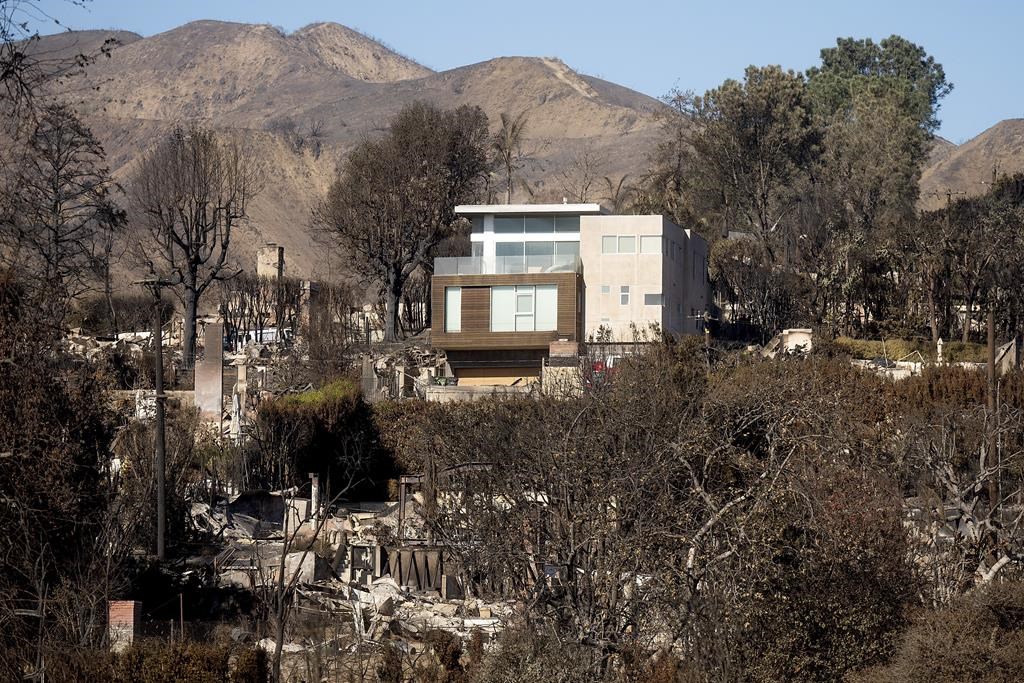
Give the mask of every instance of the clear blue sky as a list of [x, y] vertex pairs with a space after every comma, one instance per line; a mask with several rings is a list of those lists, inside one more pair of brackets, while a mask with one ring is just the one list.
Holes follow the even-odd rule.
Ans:
[[[441, 70], [505, 55], [558, 56], [573, 68], [658, 97], [675, 86], [702, 92], [729, 77], [738, 77], [748, 64], [778, 64], [801, 71], [817, 62], [819, 50], [842, 36], [882, 38], [895, 32], [925, 47], [944, 67], [955, 88], [942, 104], [942, 136], [961, 143], [1002, 119], [1024, 117], [1024, 73], [1019, 40], [1024, 21], [1024, 3], [1013, 0], [861, 0], [841, 3], [833, 0], [720, 0], [711, 2], [630, 0], [585, 2], [518, 0], [510, 2], [419, 0], [294, 0], [290, 2], [255, 0], [90, 0], [80, 9], [65, 0], [38, 0], [37, 6], [71, 28], [121, 28], [149, 36], [196, 19], [213, 19], [277, 25], [289, 31], [315, 21], [333, 21], [361, 30], [433, 69]], [[60, 29], [43, 17], [33, 26], [43, 34]]]

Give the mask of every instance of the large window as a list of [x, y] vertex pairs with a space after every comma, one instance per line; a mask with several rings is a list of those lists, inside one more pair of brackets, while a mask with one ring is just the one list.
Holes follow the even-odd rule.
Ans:
[[446, 333], [461, 332], [461, 287], [445, 287], [445, 304], [444, 327]]
[[568, 232], [579, 232], [580, 228], [580, 216], [555, 216], [555, 232], [563, 233]]
[[491, 332], [553, 331], [557, 329], [557, 285], [521, 285], [519, 286], [499, 286], [491, 288]]
[[644, 295], [644, 304], [647, 306], [659, 306], [663, 305], [663, 297], [661, 293], [649, 293]]
[[563, 216], [559, 215], [530, 215], [522, 216], [494, 215], [494, 232], [498, 234], [534, 234], [575, 233], [580, 231], [580, 217], [576, 215]]
[[524, 216], [494, 216], [494, 232], [497, 234], [522, 234], [524, 231]]
[[528, 234], [552, 234], [555, 226], [554, 216], [534, 216], [530, 215], [525, 217], [525, 232]]
[[574, 241], [549, 241], [503, 242], [495, 242], [495, 255], [499, 257], [497, 273], [515, 273], [524, 272], [548, 272], [554, 266], [564, 269], [572, 264], [579, 255], [579, 243]]

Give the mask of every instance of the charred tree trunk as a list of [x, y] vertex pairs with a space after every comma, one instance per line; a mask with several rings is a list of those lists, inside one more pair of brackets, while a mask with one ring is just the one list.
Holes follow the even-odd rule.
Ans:
[[184, 311], [182, 348], [183, 352], [183, 365], [186, 369], [194, 367], [196, 351], [196, 339], [197, 333], [196, 329], [198, 294], [194, 283], [186, 283], [184, 290]]

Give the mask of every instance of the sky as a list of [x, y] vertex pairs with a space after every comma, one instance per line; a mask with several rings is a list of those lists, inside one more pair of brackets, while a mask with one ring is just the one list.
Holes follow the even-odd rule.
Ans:
[[434, 70], [444, 70], [501, 56], [556, 56], [579, 72], [603, 78], [658, 98], [676, 87], [701, 93], [729, 78], [740, 78], [746, 65], [778, 64], [799, 71], [819, 63], [819, 51], [841, 36], [880, 39], [896, 33], [922, 46], [942, 64], [955, 89], [940, 106], [941, 135], [959, 145], [1002, 119], [1024, 117], [1024, 72], [1018, 40], [1024, 21], [1024, 2], [985, 0], [861, 0], [855, 2], [788, 0], [720, 0], [711, 2], [632, 0], [578, 2], [565, 0], [499, 2], [454, 0], [294, 0], [290, 2], [255, 0], [86, 0], [80, 8], [70, 0], [36, 0], [32, 28], [44, 34], [70, 29], [123, 29], [149, 36], [194, 20], [205, 19], [271, 24], [292, 31], [312, 22], [332, 21], [360, 30]]

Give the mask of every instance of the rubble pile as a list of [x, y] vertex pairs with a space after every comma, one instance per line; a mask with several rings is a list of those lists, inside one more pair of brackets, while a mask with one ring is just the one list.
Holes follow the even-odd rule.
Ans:
[[344, 582], [336, 579], [312, 584], [304, 584], [297, 589], [297, 603], [300, 609], [334, 615], [342, 615], [351, 620], [354, 631], [362, 640], [380, 641], [388, 637], [397, 637], [412, 642], [420, 642], [428, 631], [442, 630], [466, 639], [477, 631], [490, 638], [500, 632], [514, 616], [515, 606], [512, 602], [489, 603], [478, 599], [443, 600], [439, 594], [430, 592], [419, 593], [403, 589], [390, 577], [380, 577], [367, 587]]

